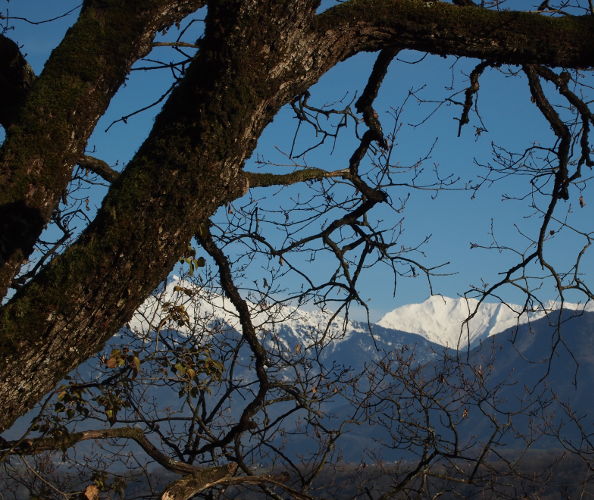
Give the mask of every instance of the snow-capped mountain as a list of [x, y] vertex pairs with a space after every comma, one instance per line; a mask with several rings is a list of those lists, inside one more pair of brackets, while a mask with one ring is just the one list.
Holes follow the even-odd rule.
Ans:
[[[168, 323], [181, 333], [187, 333], [191, 330], [216, 323], [223, 323], [233, 330], [241, 331], [239, 315], [232, 302], [227, 297], [202, 289], [187, 281], [174, 279], [162, 290], [147, 299], [136, 312], [128, 325], [131, 330], [140, 333], [155, 329], [158, 324]], [[359, 323], [350, 321], [341, 316], [334, 316], [331, 311], [309, 311], [293, 305], [277, 304], [264, 301], [246, 300], [250, 312], [251, 320], [256, 330], [264, 335], [277, 331], [281, 328], [286, 332], [291, 332], [292, 340], [285, 338], [278, 339], [288, 348], [294, 348], [293, 342], [299, 342], [302, 348], [307, 348], [321, 340], [325, 343], [345, 341], [353, 334], [364, 333], [369, 334], [369, 329]]]
[[[408, 450], [417, 453], [414, 443], [401, 448], [392, 439], [400, 436], [406, 442], [406, 431], [416, 433], [419, 428], [443, 434], [443, 443], [453, 443], [447, 427], [450, 415], [457, 418], [456, 439], [461, 439], [468, 450], [494, 437], [495, 423], [501, 427], [501, 442], [512, 448], [525, 446], [523, 441], [515, 441], [516, 434], [533, 435], [532, 419], [525, 418], [524, 409], [540, 408], [539, 418], [563, 429], [563, 437], [580, 440], [584, 431], [591, 434], [592, 419], [581, 421], [577, 427], [564, 413], [568, 407], [578, 415], [592, 415], [592, 399], [588, 397], [594, 373], [594, 314], [563, 314], [562, 344], [557, 345], [560, 333], [556, 330], [556, 314], [546, 317], [546, 313], [559, 308], [552, 302], [543, 309], [522, 314], [519, 306], [482, 303], [468, 325], [466, 338], [459, 338], [463, 322], [476, 307], [478, 301], [434, 296], [423, 303], [403, 306], [385, 315], [379, 323], [370, 325], [333, 316], [330, 312], [308, 311], [293, 305], [276, 306], [252, 299], [249, 303], [254, 324], [267, 350], [278, 363], [270, 369], [270, 377], [294, 377], [294, 370], [282, 368], [284, 360], [305, 367], [311, 359], [319, 363], [309, 365], [309, 375], [319, 369], [330, 367], [357, 375], [359, 391], [374, 381], [373, 391], [365, 395], [365, 404], [387, 416], [387, 420], [358, 417], [360, 421], [345, 426], [336, 447], [343, 460], [354, 463], [364, 462], [371, 455], [390, 461], [405, 457]], [[213, 324], [220, 326], [221, 346], [240, 344], [241, 332], [237, 312], [228, 298], [209, 292], [182, 280], [174, 280], [143, 304], [129, 323], [126, 333], [134, 332], [135, 340], [143, 339], [143, 332], [158, 329], [168, 330], [172, 337], [203, 331], [215, 331]], [[289, 432], [278, 440], [288, 456], [299, 457], [308, 446], [317, 446], [316, 437], [292, 431], [302, 425], [295, 415], [284, 422]], [[141, 388], [144, 400], [158, 402], [161, 408], [186, 410], [184, 399], [166, 383]], [[339, 392], [324, 403], [322, 408], [329, 428], [361, 410]], [[249, 347], [244, 344], [229, 376], [244, 384], [256, 379]], [[4, 438], [17, 439], [28, 427], [35, 412], [30, 412]], [[245, 394], [239, 393], [229, 399], [230, 415], [237, 416], [246, 404]], [[96, 378], [97, 360], [93, 359], [78, 369], [87, 381]], [[481, 395], [485, 392], [498, 406], [487, 419]], [[122, 340], [115, 337], [104, 351], [130, 345], [129, 337]], [[227, 390], [227, 385], [213, 385], [208, 397], [215, 399]], [[418, 416], [431, 419], [430, 425], [407, 425]], [[565, 309], [594, 310], [592, 305], [563, 304]], [[469, 346], [469, 351], [462, 357], [446, 347]], [[546, 392], [530, 390], [545, 378]], [[427, 404], [437, 394], [444, 405]], [[552, 437], [542, 446], [554, 448], [558, 444]], [[390, 417], [405, 411], [402, 423]], [[448, 384], [443, 384], [442, 371], [448, 376]], [[505, 432], [512, 421], [514, 432]], [[274, 416], [276, 409], [267, 409], [268, 415]], [[460, 400], [462, 386], [465, 400]], [[277, 411], [286, 411], [282, 404]]]
[[[529, 323], [543, 317], [549, 313], [559, 309], [559, 304], [554, 302], [547, 303], [544, 308], [539, 308], [529, 311], [518, 305], [498, 303], [480, 303], [474, 298], [451, 298], [434, 294], [423, 303], [406, 305], [395, 309], [382, 317], [378, 324], [384, 327], [421, 335], [432, 342], [455, 349], [472, 348], [488, 337], [525, 323]], [[584, 304], [563, 303], [563, 309], [594, 311], [594, 303]]]
[[[405, 332], [380, 325], [348, 320], [329, 311], [307, 310], [291, 305], [270, 304], [263, 301], [246, 301], [251, 314], [252, 323], [266, 346], [273, 351], [279, 350], [298, 352], [311, 350], [316, 352], [322, 360], [357, 367], [368, 361], [379, 359], [389, 352], [405, 350], [414, 356], [414, 363], [423, 363], [432, 359], [443, 350], [441, 345], [437, 345], [430, 339], [412, 332]], [[239, 333], [241, 329], [238, 312], [227, 297], [204, 290], [189, 282], [176, 279], [144, 302], [127, 325], [130, 330], [140, 337], [152, 330], [164, 328], [175, 330], [183, 334], [204, 330], [213, 330], [213, 325], [219, 325], [216, 329]]]
[[[293, 305], [270, 304], [265, 301], [247, 301], [256, 331], [272, 333], [282, 331], [283, 335], [276, 335], [276, 340], [291, 350], [299, 343], [301, 348], [308, 348], [323, 341], [333, 352], [342, 343], [362, 342], [362, 337], [366, 335], [365, 344], [379, 342], [387, 347], [393, 344], [391, 337], [405, 333], [419, 336], [432, 343], [453, 349], [473, 348], [489, 337], [520, 325], [533, 322], [558, 309], [560, 304], [551, 301], [538, 308], [527, 310], [523, 306], [505, 303], [482, 303], [472, 298], [453, 298], [434, 294], [421, 304], [411, 304], [399, 307], [384, 315], [376, 325], [370, 325], [335, 316], [329, 311], [309, 311]], [[134, 331], [141, 332], [151, 330], [164, 319], [175, 320], [171, 305], [181, 306], [176, 313], [185, 315], [186, 320], [173, 326], [181, 332], [214, 322], [223, 322], [235, 331], [240, 331], [239, 315], [230, 300], [223, 296], [207, 292], [184, 280], [174, 279], [159, 293], [150, 298], [140, 307], [128, 326]], [[563, 309], [581, 311], [594, 311], [594, 301], [586, 304], [563, 303]]]

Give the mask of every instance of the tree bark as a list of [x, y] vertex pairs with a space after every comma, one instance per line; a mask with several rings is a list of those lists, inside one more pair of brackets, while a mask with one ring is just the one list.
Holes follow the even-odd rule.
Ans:
[[[28, 410], [68, 372], [97, 351], [129, 318], [149, 293], [164, 279], [198, 227], [220, 206], [244, 193], [247, 185], [241, 165], [252, 152], [261, 133], [282, 105], [308, 88], [333, 65], [359, 51], [395, 46], [437, 53], [489, 58], [504, 63], [535, 62], [578, 67], [594, 65], [592, 18], [543, 18], [537, 15], [500, 12], [413, 0], [352, 0], [315, 16], [316, 1], [219, 0], [210, 3], [201, 50], [160, 114], [149, 137], [121, 175], [117, 176], [96, 218], [75, 244], [54, 261], [0, 310], [0, 374], [0, 397], [4, 410], [0, 418], [0, 430], [11, 425], [15, 418]], [[33, 218], [49, 207], [65, 182], [76, 151], [77, 155], [94, 120], [88, 115], [73, 143], [57, 133], [68, 154], [50, 153], [46, 161], [37, 145], [34, 181], [25, 183], [32, 191], [25, 206]], [[43, 175], [53, 164], [60, 172], [49, 181]], [[18, 151], [18, 144], [13, 142], [5, 153]], [[82, 106], [80, 100], [68, 110], [68, 114]], [[14, 253], [23, 256], [26, 252], [21, 244]], [[35, 227], [34, 221], [23, 220], [24, 227]], [[77, 123], [63, 119], [71, 128]]]
[[[0, 346], [3, 356], [0, 373], [7, 375], [0, 381], [0, 396], [7, 409], [0, 418], [2, 427], [7, 426], [57, 383], [68, 371], [101, 348], [104, 342], [127, 320], [142, 301], [166, 275], [185, 248], [200, 223], [210, 216], [218, 206], [243, 194], [247, 180], [241, 173], [242, 162], [252, 151], [261, 132], [282, 104], [297, 92], [315, 81], [310, 75], [311, 65], [304, 65], [297, 56], [312, 40], [311, 26], [313, 10], [308, 3], [278, 2], [277, 8], [256, 8], [254, 1], [226, 2], [209, 10], [209, 26], [199, 55], [155, 122], [153, 131], [125, 170], [114, 182], [96, 218], [75, 244], [53, 262], [0, 311]], [[275, 44], [275, 50], [261, 51]]]

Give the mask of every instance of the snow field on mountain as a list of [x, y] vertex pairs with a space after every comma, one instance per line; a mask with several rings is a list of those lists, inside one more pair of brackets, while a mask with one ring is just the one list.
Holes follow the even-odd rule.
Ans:
[[[480, 303], [474, 298], [452, 298], [434, 294], [421, 304], [411, 304], [399, 307], [384, 315], [377, 324], [386, 329], [420, 335], [431, 342], [454, 349], [474, 347], [486, 338], [522, 324], [534, 321], [559, 308], [559, 303], [550, 301], [541, 308], [525, 312], [520, 305], [497, 303]], [[229, 299], [221, 295], [209, 292], [188, 281], [175, 278], [159, 293], [147, 299], [137, 311], [128, 326], [139, 334], [153, 330], [167, 323], [186, 335], [200, 327], [208, 328], [214, 324], [224, 324], [237, 331], [241, 331], [238, 313]], [[262, 335], [278, 332], [281, 327], [284, 332], [290, 332], [290, 336], [276, 335], [274, 340], [293, 350], [298, 343], [304, 348], [309, 348], [321, 340], [335, 347], [355, 334], [370, 335], [367, 325], [357, 322], [346, 321], [340, 316], [333, 317], [330, 311], [310, 311], [291, 305], [272, 304], [264, 301], [257, 303], [248, 301], [253, 324]], [[563, 303], [564, 309], [594, 311], [594, 302], [586, 304]]]
[[[435, 343], [451, 348], [463, 349], [469, 345], [473, 347], [488, 337], [525, 323], [534, 321], [559, 308], [559, 303], [548, 302], [543, 309], [524, 311], [522, 306], [512, 304], [494, 303], [483, 303], [478, 306], [478, 300], [470, 298], [451, 298], [434, 294], [422, 303], [406, 305], [395, 309], [382, 317], [378, 324], [384, 327], [418, 334]], [[585, 304], [563, 303], [564, 309], [594, 311], [594, 303]], [[472, 318], [468, 319], [473, 312]]]
[[[238, 313], [231, 301], [226, 297], [210, 292], [184, 280], [174, 279], [160, 292], [148, 298], [136, 312], [128, 324], [129, 328], [140, 335], [161, 327], [174, 328], [182, 333], [188, 334], [200, 328], [208, 328], [215, 324], [225, 324], [232, 329], [242, 332]], [[309, 311], [290, 305], [280, 305], [263, 302], [257, 303], [246, 301], [250, 310], [252, 321], [256, 331], [263, 334], [274, 332], [282, 327], [284, 331], [291, 331], [291, 345], [282, 337], [276, 339], [292, 350], [298, 342], [304, 349], [321, 340], [328, 342], [340, 342], [348, 339], [353, 333], [365, 331], [362, 327], [354, 324], [340, 316], [332, 317], [332, 313], [327, 311]]]

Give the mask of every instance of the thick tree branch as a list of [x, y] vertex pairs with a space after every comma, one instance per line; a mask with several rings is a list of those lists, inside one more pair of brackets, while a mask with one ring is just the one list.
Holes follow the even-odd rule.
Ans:
[[92, 172], [98, 175], [106, 181], [112, 184], [118, 178], [120, 174], [115, 170], [114, 170], [104, 161], [94, 157], [85, 155], [77, 162], [79, 166]]
[[0, 453], [7, 454], [29, 455], [49, 451], [65, 450], [72, 447], [81, 442], [89, 440], [122, 438], [134, 440], [148, 455], [165, 468], [173, 472], [184, 474], [199, 474], [204, 471], [200, 468], [175, 460], [166, 455], [154, 446], [146, 437], [141, 429], [133, 427], [122, 427], [107, 429], [91, 430], [73, 433], [57, 437], [48, 437], [28, 439], [17, 441], [4, 441], [0, 443]]
[[[95, 352], [130, 318], [134, 311], [165, 276], [183, 252], [198, 227], [219, 207], [245, 192], [245, 178], [240, 171], [243, 161], [252, 151], [261, 132], [280, 107], [320, 77], [320, 70], [312, 72], [311, 59], [296, 57], [303, 49], [315, 50], [309, 31], [314, 6], [300, 3], [264, 7], [254, 0], [233, 4], [238, 12], [230, 12], [227, 4], [218, 11], [216, 3], [209, 11], [211, 18], [201, 50], [156, 120], [153, 131], [127, 167], [113, 184], [96, 218], [75, 244], [54, 260], [29, 284], [21, 289], [9, 303], [0, 309], [0, 368], [7, 377], [0, 381], [0, 396], [5, 410], [0, 417], [0, 428], [4, 428], [33, 404], [75, 366]], [[279, 28], [284, 32], [299, 29], [301, 35], [278, 39]], [[263, 29], [262, 15], [274, 18], [269, 30]], [[261, 44], [275, 45], [276, 50], [262, 55]], [[279, 87], [278, 82], [290, 78], [291, 85]], [[278, 81], [269, 76], [279, 68]]]
[[549, 17], [526, 12], [508, 11], [494, 11], [472, 7], [461, 7], [440, 1], [428, 2], [421, 0], [351, 0], [329, 9], [318, 16], [318, 28], [327, 38], [335, 41], [337, 50], [341, 50], [343, 59], [363, 50], [372, 51], [394, 46], [442, 55], [457, 55], [491, 60], [495, 63], [518, 64], [532, 63], [577, 68], [589, 68], [594, 66], [594, 19], [591, 15], [576, 17], [571, 16]]
[[[52, 214], [70, 179], [72, 168], [82, 155], [86, 142], [96, 123], [107, 107], [111, 98], [123, 82], [133, 63], [151, 50], [154, 35], [203, 5], [203, 0], [153, 0], [142, 2], [126, 2], [108, 3], [97, 0], [86, 0], [78, 20], [52, 54], [39, 78], [35, 81], [24, 104], [18, 106], [18, 118], [7, 131], [7, 138], [0, 153], [0, 297], [4, 296], [11, 280], [32, 250], [35, 241]], [[8, 114], [14, 117], [16, 110]]]

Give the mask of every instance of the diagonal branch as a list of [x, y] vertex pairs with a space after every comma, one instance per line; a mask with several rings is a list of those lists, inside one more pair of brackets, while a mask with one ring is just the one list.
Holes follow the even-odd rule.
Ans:
[[537, 73], [533, 65], [525, 65], [524, 70], [528, 78], [529, 86], [532, 98], [541, 113], [549, 123], [559, 142], [556, 151], [559, 163], [555, 173], [555, 185], [553, 196], [561, 198], [565, 200], [569, 199], [568, 187], [570, 182], [568, 168], [570, 156], [571, 136], [569, 129], [546, 97], [539, 80]]
[[88, 155], [84, 155], [78, 162], [78, 165], [84, 169], [89, 170], [98, 175], [106, 181], [112, 184], [118, 178], [120, 174], [109, 165], [109, 164], [102, 160]]
[[13, 441], [6, 441], [0, 442], [0, 452], [11, 455], [29, 455], [49, 451], [64, 450], [70, 448], [83, 441], [102, 439], [130, 439], [136, 442], [148, 455], [165, 468], [173, 472], [185, 474], [200, 474], [204, 469], [172, 459], [154, 446], [146, 437], [141, 429], [134, 427], [121, 427], [108, 429], [90, 430], [72, 433], [55, 437], [45, 437]]
[[461, 117], [459, 121], [458, 137], [460, 137], [463, 126], [469, 122], [469, 115], [473, 102], [473, 97], [478, 91], [480, 87], [479, 83], [479, 79], [485, 69], [491, 65], [489, 61], [483, 61], [474, 68], [470, 75], [470, 84], [465, 93], [465, 100]]
[[560, 94], [564, 96], [567, 100], [579, 113], [582, 121], [582, 130], [580, 142], [582, 153], [580, 160], [578, 163], [578, 169], [571, 179], [580, 175], [579, 167], [582, 163], [590, 167], [594, 167], [594, 162], [591, 157], [591, 153], [589, 145], [589, 140], [590, 124], [594, 125], [594, 114], [585, 102], [573, 92], [569, 89], [568, 84], [570, 80], [570, 76], [566, 71], [558, 75], [550, 69], [544, 66], [539, 65], [534, 67], [539, 76], [555, 84]]
[[[162, 281], [184, 250], [201, 223], [209, 218], [218, 207], [237, 197], [245, 188], [245, 177], [241, 171], [245, 158], [251, 154], [262, 131], [280, 107], [319, 78], [321, 69], [313, 71], [295, 56], [304, 45], [315, 51], [310, 25], [313, 9], [310, 3], [274, 4], [256, 7], [258, 3], [231, 3], [241, 15], [242, 29], [232, 28], [239, 15], [230, 15], [228, 3], [223, 6], [215, 2], [209, 12], [209, 22], [226, 28], [208, 30], [199, 52], [156, 119], [150, 135], [110, 189], [94, 220], [76, 242], [50, 263], [6, 304], [0, 308], [0, 368], [7, 376], [0, 380], [0, 397], [4, 404], [0, 420], [0, 428], [5, 428], [37, 401], [74, 367], [101, 348], [105, 341], [125, 323], [150, 292]], [[287, 87], [267, 78], [274, 67], [284, 68], [279, 77], [291, 83]], [[277, 38], [281, 24], [284, 30], [299, 30], [300, 36]], [[272, 18], [275, 28], [262, 31], [262, 14]], [[264, 53], [259, 49], [266, 43], [279, 49]], [[6, 224], [6, 218], [0, 217], [0, 226]], [[129, 6], [119, 2], [108, 5]], [[24, 186], [38, 185], [27, 181]], [[20, 218], [23, 211], [14, 210]], [[229, 55], [221, 60], [221, 53]]]
[[388, 144], [385, 139], [379, 119], [377, 114], [373, 108], [372, 105], [377, 96], [382, 83], [388, 70], [390, 63], [398, 53], [400, 49], [393, 47], [381, 50], [377, 58], [372, 71], [365, 88], [362, 94], [356, 103], [356, 107], [357, 111], [363, 114], [364, 121], [372, 133], [372, 137], [383, 149], [388, 150]]

